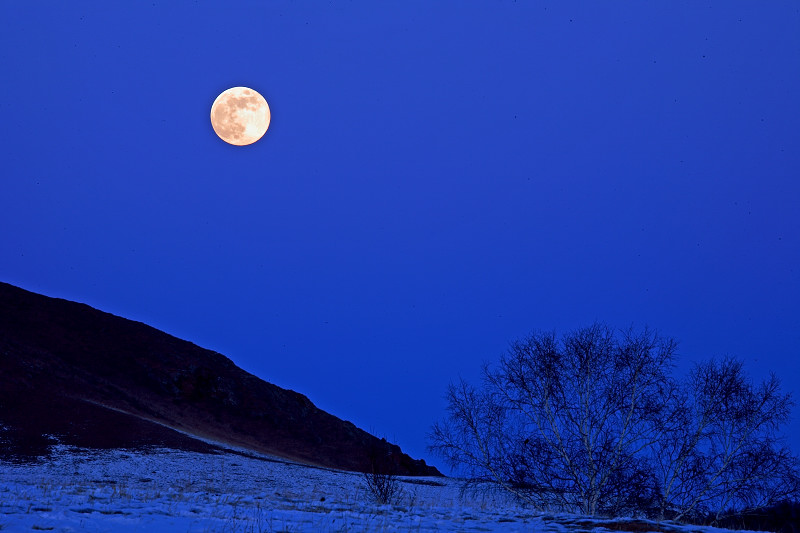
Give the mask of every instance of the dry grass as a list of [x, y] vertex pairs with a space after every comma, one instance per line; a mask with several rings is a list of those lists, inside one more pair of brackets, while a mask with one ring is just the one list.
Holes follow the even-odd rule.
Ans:
[[580, 527], [583, 530], [589, 531], [595, 529], [602, 528], [610, 531], [614, 531], [630, 533], [647, 533], [651, 532], [664, 533], [676, 533], [680, 531], [679, 529], [666, 524], [634, 519], [626, 519], [622, 520], [595, 521], [585, 520], [576, 520], [564, 525], [572, 525]]

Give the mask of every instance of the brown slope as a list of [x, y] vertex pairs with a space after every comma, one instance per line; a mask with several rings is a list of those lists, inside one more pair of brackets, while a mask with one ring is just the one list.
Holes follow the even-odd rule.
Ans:
[[370, 470], [371, 456], [390, 457], [397, 474], [440, 475], [436, 469], [401, 452], [399, 448], [315, 407], [304, 395], [272, 385], [239, 368], [226, 357], [137, 322], [118, 317], [75, 302], [43, 296], [0, 282], [0, 425], [5, 426], [0, 438], [6, 440], [6, 448], [42, 445], [42, 434], [56, 435], [63, 443], [97, 447], [125, 447], [150, 444], [193, 448], [206, 446], [179, 432], [322, 466], [359, 471]]

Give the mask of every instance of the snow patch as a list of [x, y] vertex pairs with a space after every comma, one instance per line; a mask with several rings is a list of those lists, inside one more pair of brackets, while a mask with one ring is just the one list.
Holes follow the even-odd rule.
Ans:
[[[378, 505], [373, 501], [361, 474], [307, 466], [257, 454], [233, 451], [216, 455], [161, 449], [145, 451], [89, 451], [57, 446], [51, 459], [35, 464], [0, 463], [0, 531], [108, 532], [178, 532], [363, 531], [534, 531], [561, 533], [592, 530], [607, 531], [597, 520], [565, 514], [548, 514], [528, 509], [503, 492], [463, 491], [461, 481], [450, 478], [400, 478], [403, 490], [396, 505]], [[687, 533], [705, 533], [724, 531], [715, 528], [670, 525]]]

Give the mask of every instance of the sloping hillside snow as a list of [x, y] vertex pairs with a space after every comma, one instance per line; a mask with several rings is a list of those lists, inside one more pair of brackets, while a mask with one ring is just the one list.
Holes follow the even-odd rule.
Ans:
[[[547, 515], [524, 508], [502, 493], [488, 494], [462, 493], [459, 480], [438, 478], [401, 478], [403, 493], [396, 505], [379, 505], [372, 500], [362, 475], [310, 467], [265, 457], [234, 452], [212, 455], [161, 449], [149, 451], [92, 451], [60, 448], [49, 461], [35, 464], [0, 463], [0, 530], [4, 531], [130, 531], [167, 532], [366, 531], [541, 531], [557, 533], [598, 529], [597, 523], [569, 515]], [[689, 533], [723, 531], [686, 525], [680, 529]]]

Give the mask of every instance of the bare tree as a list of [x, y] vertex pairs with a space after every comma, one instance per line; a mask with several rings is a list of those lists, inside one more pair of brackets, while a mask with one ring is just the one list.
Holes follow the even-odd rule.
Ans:
[[590, 515], [607, 508], [623, 508], [640, 499], [642, 485], [648, 476], [636, 457], [659, 437], [653, 422], [663, 415], [663, 391], [672, 385], [668, 374], [676, 344], [647, 330], [637, 334], [630, 330], [619, 333], [599, 323], [557, 338], [554, 333], [537, 333], [524, 341], [513, 343], [497, 369], [484, 368], [484, 391], [478, 392], [464, 384], [449, 389], [450, 418], [433, 427], [433, 449], [445, 457], [453, 467], [466, 467], [471, 475], [493, 480], [536, 506], [579, 510]]
[[519, 496], [524, 497], [522, 488], [526, 480], [539, 463], [535, 461], [529, 462], [527, 457], [518, 450], [510, 448], [515, 444], [519, 444], [519, 437], [510, 433], [517, 430], [514, 424], [508, 424], [509, 410], [495, 402], [495, 397], [486, 391], [479, 391], [462, 380], [457, 384], [450, 384], [447, 391], [449, 419], [433, 426], [431, 449], [441, 455], [454, 468], [465, 468], [472, 477], [471, 481], [476, 484], [488, 482], [496, 483]]
[[789, 395], [781, 393], [779, 380], [774, 375], [755, 387], [744, 374], [742, 362], [728, 358], [718, 362], [714, 360], [697, 365], [691, 373], [683, 393], [678, 397], [673, 410], [673, 417], [664, 429], [664, 438], [654, 443], [651, 458], [659, 479], [660, 516], [665, 516], [667, 509], [675, 519], [713, 512], [718, 519], [723, 511], [731, 509], [739, 510], [765, 507], [800, 496], [797, 481], [797, 460], [781, 442], [778, 429], [789, 419], [792, 403]]
[[491, 482], [539, 508], [567, 510], [591, 514], [645, 513], [654, 517], [684, 519], [722, 510], [760, 507], [800, 496], [797, 460], [781, 445], [776, 432], [789, 417], [790, 398], [780, 392], [778, 380], [773, 377], [756, 387], [748, 382], [739, 362], [730, 359], [699, 364], [684, 383], [674, 380], [671, 370], [677, 343], [649, 331], [617, 331], [598, 323], [557, 338], [554, 333], [538, 333], [512, 344], [495, 368], [485, 366], [480, 390], [462, 381], [447, 388], [448, 417], [433, 426], [430, 449], [477, 482]]

